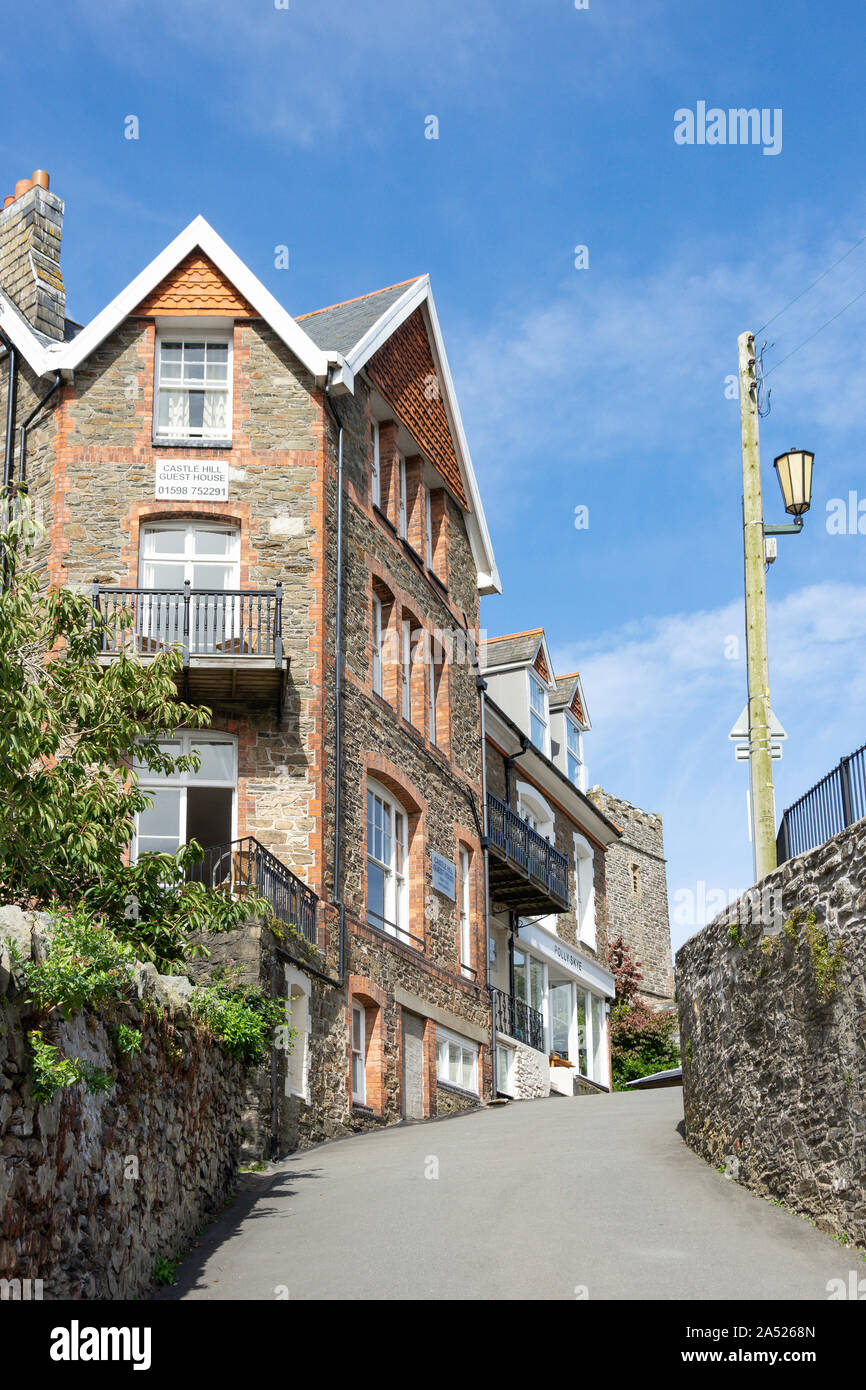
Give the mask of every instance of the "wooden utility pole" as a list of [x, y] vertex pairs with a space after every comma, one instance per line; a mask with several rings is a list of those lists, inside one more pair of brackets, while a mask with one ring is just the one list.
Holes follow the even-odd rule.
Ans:
[[777, 867], [774, 796], [770, 739], [770, 716], [765, 577], [765, 545], [760, 464], [755, 339], [752, 333], [744, 333], [738, 338], [743, 487], [743, 522], [745, 578], [746, 653], [748, 694], [750, 774], [755, 881], [759, 882]]

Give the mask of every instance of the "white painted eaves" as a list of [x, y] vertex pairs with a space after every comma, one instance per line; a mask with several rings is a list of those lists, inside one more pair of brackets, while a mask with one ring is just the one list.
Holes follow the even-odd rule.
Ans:
[[22, 330], [20, 318], [12, 307], [0, 297], [0, 325], [39, 375], [60, 371], [73, 371], [113, 332], [186, 256], [197, 249], [210, 259], [319, 382], [325, 382], [331, 362], [342, 366], [342, 354], [323, 352], [202, 216], [198, 216], [171, 242], [69, 343], [41, 344], [31, 330]]
[[[431, 342], [434, 360], [442, 391], [442, 397], [468, 503], [467, 529], [477, 573], [479, 591], [483, 594], [502, 593], [501, 583], [449, 366], [428, 275], [423, 275], [411, 283], [403, 295], [392, 304], [345, 355], [345, 365], [352, 377], [344, 383], [350, 389], [355, 376], [401, 325], [418, 309], [422, 309]], [[339, 370], [334, 380], [341, 381]]]

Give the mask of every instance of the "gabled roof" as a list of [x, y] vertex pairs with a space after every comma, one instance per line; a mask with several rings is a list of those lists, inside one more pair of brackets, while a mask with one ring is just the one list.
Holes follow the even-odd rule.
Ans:
[[324, 350], [335, 349], [346, 357], [365, 335], [402, 296], [409, 285], [414, 284], [419, 276], [399, 284], [381, 289], [335, 305], [298, 316], [297, 320], [316, 344]]
[[37, 335], [19, 313], [7, 295], [0, 291], [0, 326], [36, 373], [41, 376], [60, 371], [72, 372], [129, 316], [181, 261], [198, 248], [232, 282], [243, 296], [319, 382], [326, 381], [330, 364], [341, 365], [342, 359], [338, 351], [327, 355], [309, 336], [205, 220], [199, 215], [93, 319], [69, 342], [45, 342], [43, 335]]
[[0, 290], [0, 328], [38, 376], [73, 372], [140, 305], [187, 256], [199, 249], [231, 283], [321, 385], [330, 380], [333, 392], [354, 392], [354, 376], [414, 311], [421, 309], [429, 338], [437, 379], [459, 469], [467, 528], [481, 594], [501, 592], [501, 585], [427, 275], [303, 316], [302, 323], [291, 316], [201, 215], [197, 217], [99, 313], [70, 340], [57, 342], [35, 332], [7, 294]]
[[[344, 362], [333, 375], [333, 383], [353, 391], [354, 377], [416, 311], [420, 311], [429, 339], [438, 389], [453, 444], [464, 496], [458, 498], [465, 511], [470, 542], [478, 574], [478, 586], [481, 593], [501, 592], [501, 585], [439, 323], [428, 275], [423, 275], [405, 283], [302, 317], [304, 326], [328, 352], [340, 351]], [[356, 330], [360, 336], [348, 347], [347, 339]]]
[[588, 731], [591, 727], [579, 673], [575, 672], [555, 679], [556, 691], [550, 695], [550, 710], [569, 709], [585, 731]]
[[521, 665], [535, 665], [540, 652], [549, 673], [552, 668], [543, 628], [539, 628], [522, 633], [505, 635], [495, 638], [487, 638], [482, 645], [481, 658], [481, 666], [483, 671], [493, 671]]

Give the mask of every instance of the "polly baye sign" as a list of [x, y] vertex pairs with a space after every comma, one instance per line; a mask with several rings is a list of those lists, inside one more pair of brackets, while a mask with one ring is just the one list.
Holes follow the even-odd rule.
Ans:
[[228, 499], [228, 462], [218, 459], [196, 460], [180, 460], [158, 459], [155, 468], [155, 499], [160, 500], [205, 500], [216, 501]]

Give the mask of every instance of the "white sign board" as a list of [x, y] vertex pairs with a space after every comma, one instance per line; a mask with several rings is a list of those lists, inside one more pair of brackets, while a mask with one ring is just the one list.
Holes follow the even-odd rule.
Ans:
[[155, 498], [159, 500], [208, 500], [213, 501], [228, 500], [228, 462], [220, 459], [194, 460], [173, 460], [159, 458], [155, 466]]
[[454, 862], [448, 859], [434, 851], [432, 855], [432, 883], [434, 890], [444, 894], [456, 902], [456, 872]]

